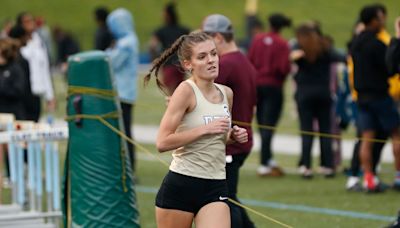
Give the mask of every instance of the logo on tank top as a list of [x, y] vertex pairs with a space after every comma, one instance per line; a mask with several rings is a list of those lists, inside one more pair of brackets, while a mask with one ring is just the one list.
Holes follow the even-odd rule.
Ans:
[[222, 118], [228, 118], [226, 117], [230, 118], [231, 117], [228, 106], [227, 105], [223, 105], [223, 107], [224, 113], [227, 115], [217, 115], [213, 116], [211, 115], [203, 116], [203, 118], [205, 125], [206, 125], [217, 119]]
[[230, 117], [231, 116], [228, 105], [224, 104], [223, 107], [225, 113]]
[[227, 118], [227, 116], [223, 115], [218, 115], [214, 116], [203, 116], [203, 118], [205, 125], [206, 125], [217, 119], [223, 118]]

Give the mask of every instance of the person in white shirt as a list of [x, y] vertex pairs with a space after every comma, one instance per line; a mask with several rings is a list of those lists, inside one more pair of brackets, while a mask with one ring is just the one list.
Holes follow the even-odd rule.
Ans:
[[33, 103], [31, 107], [27, 107], [30, 113], [34, 116], [33, 120], [38, 121], [40, 114], [40, 97], [46, 98], [47, 106], [47, 112], [53, 112], [55, 108], [55, 99], [53, 87], [51, 79], [50, 67], [49, 62], [49, 58], [46, 46], [41, 39], [39, 35], [35, 30], [36, 28], [33, 16], [27, 12], [23, 12], [18, 15], [17, 20], [17, 25], [20, 25], [29, 34], [31, 38], [26, 45], [21, 50], [22, 55], [29, 63], [30, 79], [31, 89], [33, 94], [37, 96], [37, 99]]

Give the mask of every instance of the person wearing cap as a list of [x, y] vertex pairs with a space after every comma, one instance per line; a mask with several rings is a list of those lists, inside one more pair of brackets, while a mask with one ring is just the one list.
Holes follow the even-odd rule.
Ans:
[[[215, 43], [220, 60], [219, 65], [219, 74], [215, 81], [216, 82], [230, 87], [235, 95], [233, 98], [232, 117], [233, 123], [240, 125], [244, 123], [251, 123], [253, 118], [254, 109], [256, 104], [256, 71], [245, 55], [240, 52], [234, 40], [233, 28], [231, 22], [226, 16], [218, 14], [213, 14], [205, 18], [201, 29], [212, 37]], [[245, 161], [251, 151], [253, 143], [253, 138], [251, 126], [245, 124], [241, 126], [247, 130], [249, 140], [245, 143], [234, 143], [226, 146], [226, 178], [228, 185], [229, 197], [234, 200], [238, 201], [237, 192], [239, 177], [239, 170]], [[255, 227], [244, 209], [233, 204], [230, 204], [231, 216], [231, 221], [232, 227]]]
[[[283, 28], [291, 26], [291, 20], [282, 14], [276, 13], [268, 17], [270, 31], [256, 35], [251, 44], [248, 54], [250, 61], [257, 70], [257, 77], [256, 81], [257, 87], [257, 120], [260, 125], [266, 125], [272, 127], [276, 126], [281, 115], [283, 104], [283, 84], [290, 70], [289, 52], [290, 53], [288, 42], [279, 34]], [[261, 139], [261, 153], [260, 166], [257, 170], [258, 175], [263, 176], [282, 176], [283, 172], [274, 160], [271, 145], [274, 130], [259, 128]]]

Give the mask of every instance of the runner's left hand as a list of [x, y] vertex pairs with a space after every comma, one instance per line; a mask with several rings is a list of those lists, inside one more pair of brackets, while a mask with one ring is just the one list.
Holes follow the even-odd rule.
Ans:
[[239, 143], [246, 143], [248, 140], [248, 134], [246, 129], [244, 128], [239, 127], [236, 125], [234, 126], [233, 126], [231, 135], [232, 139]]

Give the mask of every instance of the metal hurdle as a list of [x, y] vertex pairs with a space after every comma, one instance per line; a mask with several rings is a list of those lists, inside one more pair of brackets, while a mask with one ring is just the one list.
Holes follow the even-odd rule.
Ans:
[[[17, 205], [26, 211], [18, 210], [11, 214], [2, 214], [0, 209], [0, 227], [8, 226], [17, 227], [14, 221], [29, 221], [46, 218], [55, 226], [49, 226], [48, 222], [45, 227], [57, 227], [58, 223], [54, 218], [61, 218], [60, 195], [59, 160], [58, 141], [68, 139], [68, 131], [67, 127], [55, 128], [46, 123], [42, 123], [36, 124], [32, 122], [22, 121], [13, 122], [11, 118], [6, 120], [0, 118], [0, 129], [6, 129], [7, 131], [0, 132], [0, 144], [7, 143], [8, 145], [10, 169], [10, 175], [12, 198], [12, 205]], [[26, 149], [28, 161], [26, 167], [24, 163], [24, 150]], [[42, 208], [44, 194], [47, 201], [46, 210]], [[44, 157], [44, 165], [42, 160]], [[43, 172], [45, 177], [43, 180]], [[37, 225], [31, 227], [39, 227]]]

